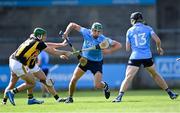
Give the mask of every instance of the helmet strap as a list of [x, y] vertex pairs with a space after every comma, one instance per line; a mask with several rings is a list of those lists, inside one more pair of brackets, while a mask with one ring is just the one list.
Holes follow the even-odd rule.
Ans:
[[42, 35], [38, 35], [37, 38], [40, 40], [42, 40]]

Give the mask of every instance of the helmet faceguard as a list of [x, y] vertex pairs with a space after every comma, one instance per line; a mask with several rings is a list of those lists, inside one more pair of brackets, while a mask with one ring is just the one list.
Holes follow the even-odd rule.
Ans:
[[91, 30], [93, 30], [102, 31], [103, 27], [101, 26], [103, 25], [97, 22], [93, 23], [93, 25], [91, 26]]

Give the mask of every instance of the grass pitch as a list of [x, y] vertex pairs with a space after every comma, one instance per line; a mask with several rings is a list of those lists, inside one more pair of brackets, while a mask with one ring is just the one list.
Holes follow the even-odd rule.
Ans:
[[[175, 100], [171, 100], [165, 92], [161, 90], [135, 90], [131, 91], [127, 91], [125, 94], [121, 103], [112, 103], [111, 101], [117, 96], [118, 92], [119, 91], [111, 91], [111, 95], [110, 99], [106, 100], [102, 92], [103, 91], [76, 91], [74, 97], [74, 104], [57, 103], [54, 99], [53, 97], [49, 98], [40, 98], [41, 93], [36, 93], [34, 94], [37, 99], [40, 99], [45, 101], [45, 103], [40, 105], [27, 105], [27, 100], [26, 95], [25, 93], [21, 93], [17, 94], [15, 98], [16, 106], [12, 106], [8, 101], [7, 105], [0, 105], [0, 112], [5, 113], [13, 113], [17, 112], [32, 113], [39, 113], [37, 112], [46, 113], [121, 113], [119, 112], [126, 113], [132, 112], [151, 113], [180, 113], [180, 98], [179, 98]], [[67, 93], [68, 92], [63, 92], [59, 91], [59, 95], [62, 97], [66, 97]], [[180, 93], [180, 90], [176, 90], [177, 93]], [[2, 94], [1, 97], [2, 99]]]

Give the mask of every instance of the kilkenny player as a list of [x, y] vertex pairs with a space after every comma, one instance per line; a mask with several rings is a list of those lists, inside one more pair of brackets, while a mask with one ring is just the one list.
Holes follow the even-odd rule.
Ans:
[[[10, 56], [9, 61], [9, 65], [11, 72], [11, 78], [9, 84], [6, 89], [5, 92], [3, 102], [5, 104], [7, 100], [8, 97], [11, 103], [11, 104], [15, 105], [14, 99], [14, 95], [19, 92], [24, 91], [22, 90], [28, 89], [27, 94], [28, 92], [28, 103], [29, 105], [34, 104], [39, 104], [43, 103], [43, 101], [39, 101], [34, 98], [33, 95], [33, 89], [35, 85], [35, 77], [39, 79], [39, 81], [43, 83], [46, 87], [48, 90], [54, 97], [58, 102], [62, 101], [62, 98], [59, 97], [56, 91], [53, 86], [53, 82], [51, 79], [47, 79], [44, 73], [37, 64], [37, 58], [41, 51], [44, 50], [49, 53], [56, 56], [61, 56], [61, 58], [68, 58], [68, 57], [71, 53], [72, 52], [54, 49], [65, 45], [62, 44], [64, 43], [45, 43], [46, 37], [47, 34], [45, 30], [41, 28], [35, 28], [33, 34], [30, 35], [30, 38], [29, 38], [19, 46], [19, 48]], [[18, 80], [18, 78], [20, 78], [25, 81], [24, 83], [15, 88], [14, 87], [16, 83]]]

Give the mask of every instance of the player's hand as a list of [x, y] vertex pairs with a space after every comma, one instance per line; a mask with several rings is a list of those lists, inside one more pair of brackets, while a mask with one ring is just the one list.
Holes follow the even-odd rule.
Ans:
[[69, 59], [68, 56], [64, 55], [60, 55], [60, 58], [64, 60], [68, 60]]
[[70, 51], [66, 51], [64, 55], [68, 56], [68, 57], [74, 53]]
[[68, 45], [66, 40], [65, 40], [61, 43], [62, 47], [64, 47]]
[[64, 34], [61, 36], [65, 39], [68, 38], [68, 35], [65, 31]]
[[161, 48], [157, 48], [158, 53], [159, 55], [163, 55], [164, 54], [164, 50]]
[[60, 55], [61, 60], [62, 59], [66, 59], [64, 60], [70, 59], [68, 57], [73, 54], [71, 51], [65, 51], [63, 55]]

